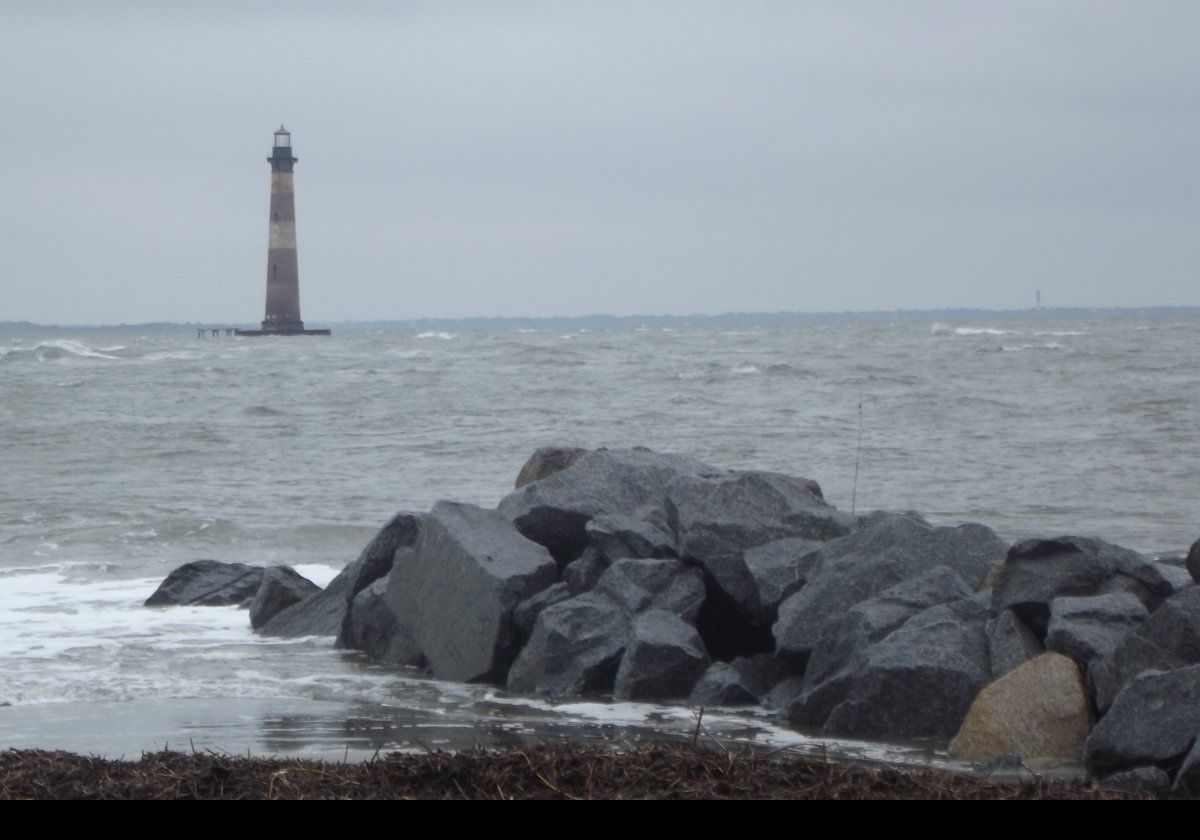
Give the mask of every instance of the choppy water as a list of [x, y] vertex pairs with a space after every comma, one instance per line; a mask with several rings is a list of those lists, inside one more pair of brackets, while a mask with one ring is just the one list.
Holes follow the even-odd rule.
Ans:
[[[838, 507], [918, 509], [937, 522], [982, 521], [1008, 538], [1069, 532], [1093, 534], [1151, 554], [1183, 551], [1199, 534], [1200, 321], [1126, 318], [1066, 321], [1040, 318], [1005, 323], [634, 328], [483, 332], [344, 332], [327, 339], [199, 339], [185, 326], [172, 336], [112, 332], [46, 337], [0, 334], [0, 703], [0, 745], [36, 745], [130, 754], [167, 745], [328, 755], [552, 737], [621, 738], [644, 732], [691, 733], [696, 718], [685, 708], [593, 703], [555, 705], [504, 696], [491, 688], [434, 683], [366, 665], [323, 640], [265, 641], [251, 635], [245, 613], [232, 609], [146, 610], [139, 605], [173, 566], [197, 558], [298, 565], [323, 583], [348, 561], [394, 511], [450, 498], [492, 506], [505, 494], [529, 451], [549, 443], [619, 447], [638, 445], [686, 453], [725, 467], [770, 469], [815, 478]], [[705, 715], [706, 724], [727, 735], [778, 743], [802, 740], [759, 715]]]

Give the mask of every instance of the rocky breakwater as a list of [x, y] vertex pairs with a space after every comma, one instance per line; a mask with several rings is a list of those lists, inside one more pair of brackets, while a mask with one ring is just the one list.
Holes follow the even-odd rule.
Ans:
[[911, 511], [850, 515], [826, 503], [817, 482], [770, 472], [725, 470], [684, 456], [641, 450], [546, 449], [536, 451], [496, 510], [442, 501], [427, 513], [399, 512], [327, 588], [313, 591], [288, 570], [248, 571], [205, 561], [175, 571], [147, 603], [248, 603], [257, 632], [283, 636], [327, 635], [379, 662], [415, 667], [438, 679], [492, 682], [516, 693], [555, 697], [591, 696], [710, 705], [762, 704], [802, 731], [820, 736], [931, 743], [966, 761], [1020, 760], [1027, 765], [1083, 765], [1095, 776], [1128, 788], [1200, 792], [1200, 592], [1186, 566], [1200, 567], [1197, 556], [1157, 561], [1095, 538], [1066, 536], [1007, 544], [983, 524], [935, 527]]

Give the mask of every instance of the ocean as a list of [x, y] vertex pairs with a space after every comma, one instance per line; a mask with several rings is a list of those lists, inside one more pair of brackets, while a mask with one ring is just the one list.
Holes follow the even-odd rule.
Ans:
[[[397, 509], [424, 510], [442, 498], [493, 506], [510, 490], [523, 461], [539, 445], [646, 447], [689, 454], [725, 468], [772, 470], [816, 479], [830, 502], [845, 510], [916, 509], [937, 525], [981, 521], [1009, 540], [1066, 533], [1092, 535], [1153, 555], [1183, 553], [1199, 535], [1200, 318], [1060, 317], [1027, 312], [1010, 320], [764, 325], [697, 324], [521, 329], [336, 331], [332, 338], [198, 338], [195, 330], [0, 331], [0, 747], [40, 747], [128, 757], [163, 748], [355, 759], [381, 751], [494, 747], [565, 738], [614, 742], [647, 737], [691, 737], [697, 712], [685, 707], [584, 701], [557, 703], [509, 695], [491, 686], [446, 684], [366, 663], [324, 639], [259, 639], [237, 608], [146, 609], [141, 605], [171, 568], [198, 558], [295, 567], [319, 583], [327, 583]], [[807, 749], [825, 748], [758, 712], [706, 712], [702, 725], [719, 738]], [[905, 749], [840, 744], [841, 751], [893, 759]]]

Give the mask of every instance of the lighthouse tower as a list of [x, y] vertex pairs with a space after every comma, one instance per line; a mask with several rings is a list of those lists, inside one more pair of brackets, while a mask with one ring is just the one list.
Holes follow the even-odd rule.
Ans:
[[238, 331], [238, 335], [330, 335], [330, 330], [305, 330], [300, 311], [293, 172], [297, 159], [292, 153], [290, 133], [282, 126], [274, 134], [273, 154], [267, 160], [271, 167], [270, 213], [265, 315], [260, 331]]

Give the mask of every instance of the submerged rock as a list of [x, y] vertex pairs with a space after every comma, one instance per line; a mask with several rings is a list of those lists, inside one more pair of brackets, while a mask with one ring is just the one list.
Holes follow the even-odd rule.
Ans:
[[320, 587], [285, 565], [266, 569], [261, 583], [250, 606], [250, 619], [252, 628], [259, 628], [282, 610], [307, 598], [320, 591]]
[[294, 637], [313, 635], [335, 636], [340, 634], [354, 597], [390, 571], [395, 553], [401, 548], [415, 543], [420, 533], [424, 514], [402, 511], [394, 515], [364, 548], [356, 560], [345, 567], [325, 589], [279, 612], [258, 629], [261, 634], [271, 636]]
[[143, 604], [148, 607], [171, 606], [225, 606], [242, 604], [255, 596], [262, 582], [265, 570], [261, 567], [256, 567], [235, 563], [226, 563], [207, 559], [187, 563], [173, 570]]

